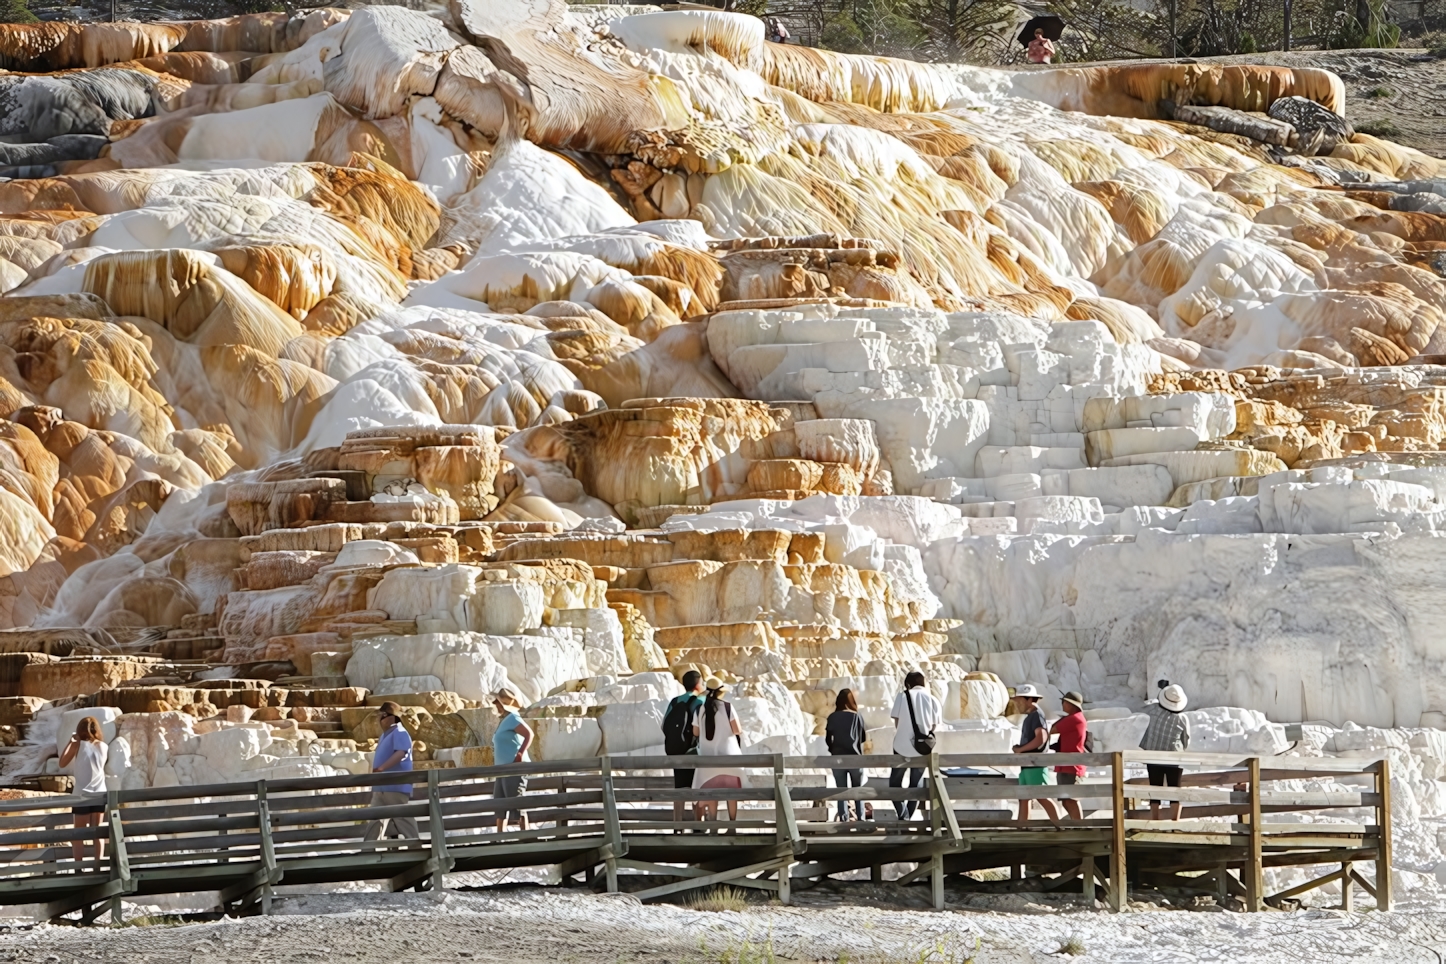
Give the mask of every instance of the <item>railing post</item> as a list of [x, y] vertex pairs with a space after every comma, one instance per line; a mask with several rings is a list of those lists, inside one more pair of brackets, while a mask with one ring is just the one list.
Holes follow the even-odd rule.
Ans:
[[[787, 784], [784, 754], [774, 754], [774, 793], [776, 838], [780, 844], [787, 843], [795, 849], [800, 839], [796, 818]], [[791, 872], [793, 861], [791, 856], [784, 859], [778, 869], [778, 895], [780, 902], [786, 905], [791, 902]]]
[[617, 856], [622, 852], [621, 841], [620, 820], [617, 807], [610, 756], [602, 756], [600, 760], [600, 769], [602, 778], [605, 830], [606, 841], [612, 845], [612, 855], [605, 860], [607, 892], [614, 893], [618, 891]]
[[1124, 794], [1124, 753], [1114, 752], [1112, 762], [1112, 836], [1109, 901], [1112, 910], [1118, 912], [1124, 911], [1127, 904], [1127, 882], [1125, 817], [1127, 813]]
[[428, 798], [428, 830], [432, 856], [436, 869], [430, 878], [429, 889], [433, 891], [445, 890], [445, 873], [452, 868], [454, 862], [447, 852], [445, 827], [441, 807], [439, 783], [440, 771], [435, 769], [427, 770]]
[[1247, 859], [1244, 870], [1247, 910], [1253, 912], [1262, 910], [1264, 894], [1263, 874], [1262, 817], [1260, 794], [1260, 759], [1254, 756], [1248, 762], [1249, 796], [1249, 833]]
[[1391, 814], [1391, 794], [1389, 760], [1383, 759], [1376, 764], [1375, 782], [1379, 800], [1377, 808], [1377, 822], [1378, 830], [1377, 857], [1375, 862], [1376, 878], [1375, 882], [1377, 907], [1383, 911], [1391, 910], [1393, 901], [1391, 871], [1392, 865]]
[[[106, 805], [107, 822], [111, 849], [110, 878], [121, 882], [128, 887], [131, 875], [124, 833], [120, 815], [119, 792], [114, 790], [108, 790]], [[123, 921], [122, 897], [116, 894], [110, 901], [111, 921], [113, 925], [120, 925]]]
[[263, 916], [270, 914], [272, 894], [272, 881], [276, 876], [277, 865], [272, 836], [266, 780], [258, 780], [256, 786], [256, 805], [262, 862], [267, 875], [267, 880], [259, 889], [259, 900]]
[[1352, 865], [1350, 860], [1341, 863], [1341, 871], [1343, 875], [1340, 882], [1341, 888], [1341, 902], [1340, 909], [1347, 911], [1353, 911], [1353, 894], [1352, 890], [1353, 882], [1351, 875]]

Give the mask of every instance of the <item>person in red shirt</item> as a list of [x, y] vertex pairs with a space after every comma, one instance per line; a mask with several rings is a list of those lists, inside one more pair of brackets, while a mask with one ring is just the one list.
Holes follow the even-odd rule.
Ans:
[[[1060, 753], [1085, 753], [1087, 723], [1082, 710], [1083, 698], [1078, 692], [1070, 691], [1062, 696], [1062, 705], [1065, 715], [1052, 725], [1050, 732], [1059, 738], [1053, 748]], [[1074, 785], [1085, 774], [1085, 766], [1055, 766], [1057, 785]], [[1069, 817], [1078, 820], [1083, 819], [1080, 805], [1077, 800], [1065, 798], [1062, 803]]]

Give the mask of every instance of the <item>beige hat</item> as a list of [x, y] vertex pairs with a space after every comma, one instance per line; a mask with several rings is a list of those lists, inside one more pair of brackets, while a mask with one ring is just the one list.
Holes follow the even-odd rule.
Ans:
[[1075, 706], [1082, 709], [1084, 704], [1084, 700], [1081, 694], [1077, 691], [1068, 691], [1061, 696], [1062, 701], [1070, 703]]
[[1162, 690], [1159, 697], [1159, 702], [1164, 708], [1173, 712], [1179, 712], [1184, 710], [1188, 702], [1187, 696], [1182, 687], [1177, 684], [1171, 684]]
[[717, 691], [720, 695], [728, 690], [727, 685], [716, 677], [709, 677], [705, 684], [705, 688], [710, 691]]
[[507, 687], [501, 687], [493, 697], [493, 701], [505, 705], [512, 705], [520, 708], [522, 705], [519, 697], [515, 691]]

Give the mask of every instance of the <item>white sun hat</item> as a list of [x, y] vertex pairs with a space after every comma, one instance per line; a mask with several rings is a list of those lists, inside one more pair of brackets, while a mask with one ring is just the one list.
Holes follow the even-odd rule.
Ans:
[[1176, 684], [1171, 684], [1161, 691], [1159, 702], [1166, 709], [1175, 712], [1180, 712], [1185, 708], [1188, 702], [1187, 696], [1182, 687]]
[[1014, 695], [1017, 697], [1036, 698], [1041, 698], [1042, 694], [1031, 684], [1024, 684], [1017, 688]]

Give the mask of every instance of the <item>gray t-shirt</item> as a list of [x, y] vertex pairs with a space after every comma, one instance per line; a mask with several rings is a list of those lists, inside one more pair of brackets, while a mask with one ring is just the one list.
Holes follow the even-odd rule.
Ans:
[[[1020, 746], [1026, 745], [1032, 741], [1039, 730], [1049, 730], [1041, 710], [1036, 706], [1026, 717], [1022, 726], [1021, 733]], [[1044, 753], [1047, 740], [1036, 749], [1028, 752], [1035, 753]]]

